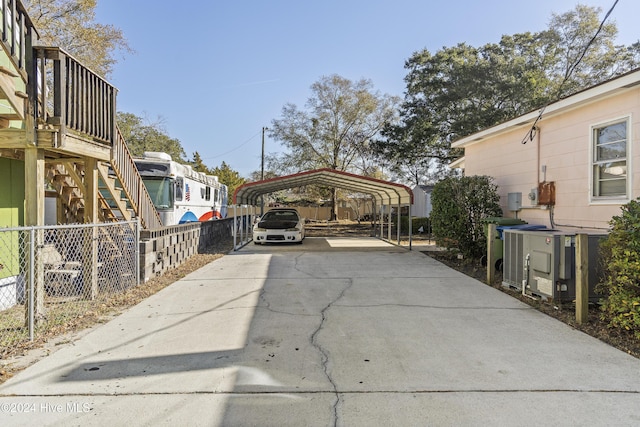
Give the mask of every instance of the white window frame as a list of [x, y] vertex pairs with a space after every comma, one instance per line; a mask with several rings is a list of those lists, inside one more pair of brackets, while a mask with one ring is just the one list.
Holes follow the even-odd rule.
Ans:
[[[590, 126], [589, 147], [589, 199], [590, 203], [595, 205], [600, 204], [623, 204], [631, 201], [633, 176], [632, 157], [632, 125], [631, 115], [627, 115], [595, 124]], [[596, 146], [595, 133], [597, 129], [615, 124], [625, 122], [626, 126], [626, 159], [625, 157], [627, 171], [626, 182], [626, 195], [614, 196], [594, 196], [594, 171]]]

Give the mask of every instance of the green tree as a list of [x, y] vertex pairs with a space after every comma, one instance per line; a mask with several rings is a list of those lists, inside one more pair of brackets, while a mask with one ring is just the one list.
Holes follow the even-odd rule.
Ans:
[[612, 218], [610, 222], [611, 231], [607, 237], [601, 244], [601, 264], [604, 274], [598, 286], [598, 291], [603, 294], [602, 306], [603, 318], [609, 321], [610, 326], [617, 327], [634, 333], [636, 337], [640, 340], [640, 198], [629, 202], [621, 208], [621, 214]]
[[163, 152], [171, 155], [173, 160], [182, 163], [186, 163], [184, 150], [179, 140], [168, 136], [163, 126], [162, 118], [159, 118], [154, 122], [139, 117], [131, 113], [117, 112], [117, 123], [120, 130], [129, 149], [134, 156], [142, 156], [145, 151]]
[[546, 73], [552, 83], [549, 89], [553, 100], [564, 97], [583, 89], [589, 87], [636, 68], [640, 65], [640, 42], [636, 42], [630, 46], [616, 45], [615, 42], [618, 32], [615, 22], [606, 22], [600, 29], [602, 9], [578, 4], [574, 9], [562, 14], [553, 14], [549, 23], [549, 29], [544, 33], [548, 40], [547, 44], [552, 53], [548, 55], [552, 60], [549, 64]]
[[194, 170], [198, 172], [202, 172], [208, 175], [214, 175], [211, 171], [204, 163], [199, 153], [200, 152], [195, 151], [193, 155], [193, 159], [189, 162], [193, 169]]
[[221, 165], [210, 170], [210, 174], [218, 177], [219, 182], [226, 185], [228, 188], [229, 200], [229, 204], [233, 203], [232, 202], [232, 197], [235, 191], [238, 187], [246, 182], [245, 178], [241, 177], [239, 173], [231, 168], [228, 164], [223, 161]]
[[415, 53], [404, 63], [407, 70], [405, 99], [399, 111], [400, 121], [386, 126], [381, 133], [383, 137], [374, 144], [375, 153], [387, 160], [396, 173], [406, 173], [435, 167], [433, 162], [447, 164], [462, 154], [450, 148], [452, 141], [542, 107], [548, 103], [637, 67], [640, 63], [640, 42], [628, 47], [614, 45], [617, 29], [614, 23], [605, 24], [593, 42], [591, 40], [598, 30], [600, 9], [579, 5], [574, 10], [561, 15], [554, 15], [547, 30], [537, 33], [525, 33], [502, 37], [500, 42], [475, 47], [462, 43], [452, 47], [446, 47], [433, 54], [426, 49]]
[[486, 251], [486, 236], [482, 219], [489, 217], [502, 216], [502, 211], [499, 204], [499, 196], [497, 192], [497, 187], [489, 176], [469, 176], [459, 178], [453, 177], [444, 179], [435, 185], [431, 193], [432, 205], [431, 219], [433, 232], [439, 245], [449, 248], [457, 248], [465, 257], [480, 258]]
[[97, 0], [23, 0], [24, 5], [40, 36], [39, 44], [47, 46], [58, 46], [65, 50], [86, 66], [102, 76], [109, 77], [116, 62], [115, 51], [132, 52], [121, 30], [112, 25], [99, 24], [95, 20], [95, 11]]
[[[273, 120], [269, 132], [271, 137], [280, 142], [288, 150], [278, 157], [269, 157], [271, 169], [292, 172], [321, 168], [330, 168], [342, 171], [355, 171], [362, 162], [371, 156], [370, 141], [377, 136], [384, 125], [394, 120], [397, 100], [393, 97], [373, 91], [371, 81], [364, 79], [354, 82], [338, 75], [324, 76], [311, 86], [312, 95], [307, 102], [305, 111], [292, 104], [283, 106], [281, 119]], [[333, 198], [335, 208], [335, 190]]]

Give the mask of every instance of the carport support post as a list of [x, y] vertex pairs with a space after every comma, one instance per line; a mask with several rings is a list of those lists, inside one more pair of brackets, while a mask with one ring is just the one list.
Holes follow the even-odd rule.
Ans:
[[487, 238], [487, 253], [486, 257], [487, 263], [487, 285], [493, 285], [495, 278], [495, 263], [496, 261], [494, 255], [495, 238], [497, 231], [497, 225], [489, 223], [488, 225]]
[[411, 252], [412, 248], [412, 220], [411, 203], [409, 203], [408, 208], [408, 219], [409, 239], [409, 249]]
[[[247, 230], [246, 227], [246, 218], [248, 211], [248, 205], [242, 205], [241, 208], [241, 222], [242, 226], [241, 237], [241, 244], [245, 245], [245, 235]], [[246, 207], [246, 212], [245, 210]]]
[[584, 234], [577, 234], [575, 238], [576, 285], [576, 323], [582, 324], [588, 321], [588, 301], [589, 297], [588, 282], [588, 235]]
[[378, 219], [380, 227], [380, 239], [383, 239], [384, 235], [384, 201], [382, 198], [380, 202], [379, 213], [379, 217]]
[[244, 233], [244, 226], [242, 221], [243, 209], [243, 205], [239, 205], [240, 210], [239, 221], [237, 228], [239, 231], [239, 242], [240, 246], [242, 246], [244, 242], [243, 231]]
[[237, 250], [237, 205], [233, 204], [233, 224], [232, 228], [233, 240], [233, 244], [234, 250]]
[[401, 232], [400, 234], [401, 222], [401, 213], [400, 196], [398, 199], [398, 203], [397, 207], [398, 211], [397, 218], [397, 242], [399, 246], [401, 246], [401, 242], [400, 238]]
[[244, 208], [245, 210], [245, 205], [241, 205], [240, 208], [240, 244], [244, 246], [245, 240], [245, 235], [244, 237], [245, 231], [245, 213]]
[[389, 197], [388, 211], [388, 222], [387, 229], [388, 227], [387, 235], [387, 239], [390, 243], [391, 239], [391, 234], [392, 226], [391, 228], [392, 223], [391, 218], [392, 204], [391, 197]]
[[253, 239], [253, 227], [254, 221], [257, 211], [257, 206], [253, 205], [251, 205], [250, 212], [248, 219], [248, 241]]

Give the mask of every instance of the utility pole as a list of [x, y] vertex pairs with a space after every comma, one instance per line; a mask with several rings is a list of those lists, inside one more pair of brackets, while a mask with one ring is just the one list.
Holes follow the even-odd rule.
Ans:
[[[265, 149], [265, 131], [269, 129], [266, 127], [262, 127], [262, 143], [261, 164], [261, 180], [264, 180], [264, 169]], [[261, 197], [261, 205], [260, 216], [262, 217], [264, 213], [264, 199], [262, 194]]]

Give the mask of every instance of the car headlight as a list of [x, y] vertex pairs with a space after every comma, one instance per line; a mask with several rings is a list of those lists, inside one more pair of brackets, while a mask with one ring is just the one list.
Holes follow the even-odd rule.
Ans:
[[255, 229], [254, 227], [254, 232], [266, 232], [266, 229], [262, 228], [260, 228], [256, 227]]

